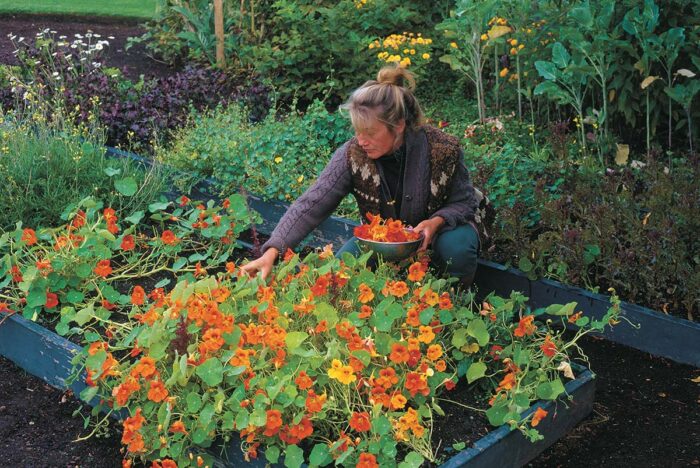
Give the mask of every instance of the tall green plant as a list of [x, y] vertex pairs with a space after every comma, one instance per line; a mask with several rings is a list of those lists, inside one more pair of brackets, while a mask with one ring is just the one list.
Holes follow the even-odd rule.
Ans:
[[436, 25], [436, 29], [443, 31], [449, 39], [454, 39], [457, 47], [441, 57], [440, 61], [448, 64], [451, 68], [464, 74], [475, 86], [479, 119], [483, 122], [486, 117], [485, 91], [483, 75], [486, 58], [485, 50], [487, 43], [483, 38], [485, 34], [487, 40], [491, 37], [486, 33], [488, 20], [493, 16], [497, 2], [490, 0], [458, 0], [454, 11], [450, 13], [450, 18], [446, 19], [441, 24]]
[[585, 132], [583, 125], [584, 117], [584, 101], [588, 86], [588, 75], [585, 70], [585, 61], [581, 58], [573, 58], [560, 42], [556, 42], [552, 47], [552, 57], [551, 61], [540, 60], [535, 62], [535, 66], [540, 76], [545, 80], [534, 89], [534, 95], [546, 95], [558, 103], [572, 105], [577, 115], [577, 122], [579, 129], [580, 146], [583, 152], [587, 151]]

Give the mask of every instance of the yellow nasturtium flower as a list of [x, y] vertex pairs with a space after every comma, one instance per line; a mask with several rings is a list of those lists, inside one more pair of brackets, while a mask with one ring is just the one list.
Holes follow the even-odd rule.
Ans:
[[509, 72], [508, 68], [504, 68], [499, 72], [499, 76], [501, 77], [505, 77], [508, 73]]

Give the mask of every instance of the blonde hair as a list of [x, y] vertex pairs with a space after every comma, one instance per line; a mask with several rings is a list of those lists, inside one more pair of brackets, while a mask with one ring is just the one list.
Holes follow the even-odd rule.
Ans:
[[353, 126], [357, 131], [367, 128], [376, 120], [385, 123], [391, 131], [404, 119], [407, 128], [414, 128], [423, 124], [424, 117], [420, 106], [413, 92], [415, 88], [415, 81], [413, 73], [403, 67], [384, 67], [378, 72], [376, 80], [369, 80], [353, 92], [347, 102], [340, 107], [348, 112]]

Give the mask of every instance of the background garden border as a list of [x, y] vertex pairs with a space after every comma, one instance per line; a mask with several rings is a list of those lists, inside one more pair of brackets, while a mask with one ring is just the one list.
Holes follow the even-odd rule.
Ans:
[[[614, 327], [608, 327], [599, 335], [608, 340], [681, 363], [700, 367], [700, 324], [630, 303], [622, 301], [620, 305], [623, 321]], [[554, 303], [577, 302], [580, 309], [592, 319], [598, 320], [602, 318], [610, 306], [610, 297], [548, 279], [531, 280], [522, 271], [480, 258], [474, 285], [480, 290], [508, 297], [512, 291], [519, 291], [529, 298], [528, 304], [534, 309]], [[352, 236], [352, 230], [358, 223], [347, 219], [331, 216], [309, 235], [310, 245], [317, 247], [331, 243], [338, 247]], [[289, 205], [279, 201], [264, 201], [260, 196], [248, 193], [249, 206], [261, 214], [263, 222], [258, 228], [259, 232], [269, 235]], [[218, 199], [215, 180], [210, 178], [202, 181], [192, 188], [191, 198]], [[146, 165], [152, 165], [152, 160], [129, 152], [106, 146], [107, 154], [115, 157], [130, 158]]]
[[[565, 384], [565, 389], [574, 400], [538, 402], [522, 414], [529, 415], [539, 406], [549, 412], [538, 427], [546, 439], [533, 444], [517, 431], [511, 431], [507, 425], [498, 427], [476, 442], [473, 446], [454, 455], [441, 467], [454, 468], [459, 466], [480, 467], [497, 466], [501, 467], [520, 466], [534, 458], [564, 435], [592, 411], [595, 388], [595, 376], [589, 369], [581, 370], [578, 378]], [[79, 346], [18, 314], [6, 316], [0, 326], [0, 355], [12, 361], [27, 372], [43, 380], [50, 385], [61, 390], [67, 389], [66, 381], [72, 372], [72, 359], [81, 350]], [[237, 441], [231, 441], [226, 446], [227, 460], [217, 459], [217, 466], [234, 467], [241, 466], [264, 467], [267, 463], [263, 456], [252, 462], [245, 462]], [[77, 380], [69, 387], [77, 396], [86, 386], [82, 378]]]

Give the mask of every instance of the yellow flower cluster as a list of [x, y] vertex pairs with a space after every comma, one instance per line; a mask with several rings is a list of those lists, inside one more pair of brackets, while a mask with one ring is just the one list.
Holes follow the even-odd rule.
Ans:
[[327, 372], [329, 377], [335, 379], [344, 384], [347, 385], [356, 380], [356, 376], [352, 367], [348, 365], [344, 365], [341, 361], [337, 359], [333, 359], [331, 367]]
[[368, 3], [368, 0], [354, 0], [355, 7], [358, 9], [360, 9]]
[[518, 52], [524, 48], [523, 44], [518, 42], [518, 40], [513, 38], [507, 41], [510, 46], [511, 44], [510, 54], [513, 55], [517, 55]]
[[382, 61], [388, 63], [396, 63], [403, 67], [408, 67], [417, 62], [419, 58], [426, 61], [431, 57], [429, 51], [432, 43], [432, 39], [422, 37], [421, 33], [416, 34], [404, 32], [401, 34], [393, 34], [381, 40], [375, 40], [368, 45], [370, 50], [377, 49], [381, 50], [377, 54], [377, 58]]

